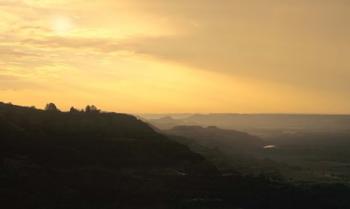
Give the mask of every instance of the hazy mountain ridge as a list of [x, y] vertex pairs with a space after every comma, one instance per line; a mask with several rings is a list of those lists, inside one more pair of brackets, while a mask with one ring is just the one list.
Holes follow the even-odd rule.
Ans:
[[168, 130], [163, 130], [163, 132], [173, 139], [188, 146], [194, 151], [199, 153], [204, 156], [218, 167], [226, 175], [230, 175], [239, 173], [242, 175], [259, 175], [265, 173], [265, 172], [277, 178], [281, 177], [278, 172], [277, 168], [281, 166], [272, 161], [265, 160], [262, 155], [265, 143], [262, 139], [244, 132], [234, 130], [224, 129], [212, 126], [207, 127], [193, 126], [177, 126]]
[[264, 143], [260, 138], [251, 135], [247, 133], [233, 130], [222, 129], [214, 126], [210, 126], [205, 128], [198, 126], [177, 126], [168, 130], [164, 130], [165, 133], [181, 136], [193, 139], [198, 143], [204, 146], [207, 146], [213, 148], [217, 148], [223, 151], [230, 150], [231, 153], [234, 149], [235, 150], [243, 152], [244, 150], [249, 151], [255, 151], [263, 147]]
[[349, 155], [350, 133], [342, 132], [315, 132], [309, 131], [289, 132], [276, 134], [272, 137], [268, 137], [260, 138], [243, 132], [232, 130], [227, 130], [215, 127], [209, 127], [205, 128], [198, 126], [177, 126], [171, 129], [162, 131], [175, 140], [188, 146], [193, 150], [201, 154], [216, 165], [220, 169], [224, 172], [238, 171], [242, 174], [257, 175], [261, 173], [268, 173], [279, 178], [289, 179], [291, 181], [331, 182], [350, 183], [348, 176], [350, 175], [349, 162]]
[[[161, 115], [158, 119], [153, 115], [149, 118], [149, 122], [161, 129], [170, 129], [176, 126], [184, 125], [211, 126], [215, 126], [226, 129], [233, 129], [243, 131], [247, 131], [250, 133], [270, 132], [282, 130], [283, 131], [305, 131], [305, 130], [317, 132], [350, 132], [350, 115], [328, 115], [306, 114], [233, 114], [190, 114], [186, 116], [178, 117], [174, 117], [170, 114], [166, 116]], [[147, 115], [143, 116], [147, 119]]]

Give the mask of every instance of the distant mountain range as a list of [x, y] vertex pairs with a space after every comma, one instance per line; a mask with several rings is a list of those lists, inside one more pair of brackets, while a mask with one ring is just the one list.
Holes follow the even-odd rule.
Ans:
[[350, 115], [323, 115], [301, 114], [195, 114], [184, 116], [185, 115], [178, 116], [169, 114], [171, 115], [161, 115], [158, 118], [154, 115], [147, 117], [147, 115], [143, 115], [144, 118], [159, 129], [170, 129], [176, 126], [186, 125], [189, 126], [215, 126], [226, 129], [233, 129], [243, 131], [260, 135], [283, 132], [297, 132], [302, 131], [325, 132], [350, 132]]

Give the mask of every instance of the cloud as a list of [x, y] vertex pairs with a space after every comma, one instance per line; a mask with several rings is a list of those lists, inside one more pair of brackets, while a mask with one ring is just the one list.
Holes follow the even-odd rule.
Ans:
[[[134, 82], [138, 74], [147, 74], [146, 69], [159, 69], [162, 63], [170, 63], [193, 70], [199, 74], [210, 72], [232, 78], [260, 81], [273, 84], [294, 87], [302, 91], [333, 94], [341, 98], [346, 96], [350, 90], [350, 65], [347, 58], [350, 53], [350, 25], [349, 0], [312, 0], [306, 1], [284, 0], [223, 0], [219, 2], [208, 0], [133, 0], [125, 1], [103, 0], [99, 1], [67, 0], [0, 0], [0, 62], [0, 75], [4, 75], [5, 69], [16, 72], [11, 76], [26, 75], [22, 78], [3, 77], [1, 86], [24, 87], [24, 81], [52, 73], [72, 83], [77, 81], [79, 77], [84, 77], [80, 85], [85, 86], [89, 77], [84, 75], [88, 72], [94, 75], [113, 75], [108, 79], [111, 83], [121, 77], [128, 78], [130, 83]], [[61, 34], [55, 33], [52, 25], [57, 16], [71, 21], [73, 27]], [[152, 58], [152, 66], [143, 67], [144, 59]], [[75, 70], [79, 72], [73, 80], [70, 72]], [[131, 57], [124, 60], [123, 53]], [[158, 82], [164, 82], [160, 77]]]
[[0, 91], [7, 90], [18, 90], [35, 89], [37, 90], [42, 88], [43, 87], [39, 84], [34, 82], [29, 81], [18, 76], [6, 75], [1, 75], [0, 73]]
[[187, 32], [178, 35], [158, 37], [143, 37], [127, 40], [125, 44], [132, 50], [138, 53], [147, 54], [158, 58], [180, 63], [199, 69], [224, 73], [228, 75], [248, 77], [260, 79], [324, 91], [345, 92], [350, 90], [350, 85], [348, 81], [350, 75], [348, 57], [350, 53], [350, 28], [345, 26], [350, 25], [349, 2], [341, 0], [333, 1], [309, 1], [305, 2], [295, 1], [258, 1], [254, 0], [244, 1], [230, 1], [216, 2], [203, 0], [205, 1], [143, 1], [144, 5], [138, 1], [132, 1], [141, 8], [143, 13], [150, 13], [166, 19], [168, 23], [180, 28], [185, 28]]
[[42, 39], [27, 39], [21, 40], [21, 44], [31, 45], [37, 47], [49, 48], [51, 49], [62, 48], [78, 50], [82, 49], [89, 50], [104, 52], [114, 52], [122, 49], [120, 44], [118, 40], [102, 38], [94, 38], [72, 37], [61, 37], [55, 36], [57, 37], [51, 36], [53, 37], [46, 37]]

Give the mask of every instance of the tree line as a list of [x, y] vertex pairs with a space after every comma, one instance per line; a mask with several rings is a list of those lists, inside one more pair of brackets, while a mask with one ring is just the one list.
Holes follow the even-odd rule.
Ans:
[[[71, 107], [69, 111], [71, 113], [85, 112], [88, 113], [99, 113], [102, 111], [99, 109], [94, 105], [87, 105], [85, 108], [80, 110], [74, 107]], [[47, 103], [45, 107], [45, 111], [56, 112], [61, 112], [59, 108], [53, 103]]]

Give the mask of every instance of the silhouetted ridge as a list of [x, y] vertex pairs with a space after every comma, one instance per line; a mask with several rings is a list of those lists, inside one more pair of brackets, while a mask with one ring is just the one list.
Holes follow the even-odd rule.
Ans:
[[76, 112], [44, 111], [30, 108], [0, 103], [1, 147], [4, 155], [14, 155], [12, 154], [27, 156], [34, 161], [42, 163], [50, 167], [62, 167], [88, 166], [97, 165], [114, 169], [133, 168], [145, 168], [172, 169], [187, 173], [205, 174], [206, 175], [216, 171], [215, 167], [210, 165], [203, 157], [190, 151], [187, 147], [171, 140], [156, 132], [147, 124], [133, 116], [125, 114], [113, 113], [85, 112]]

